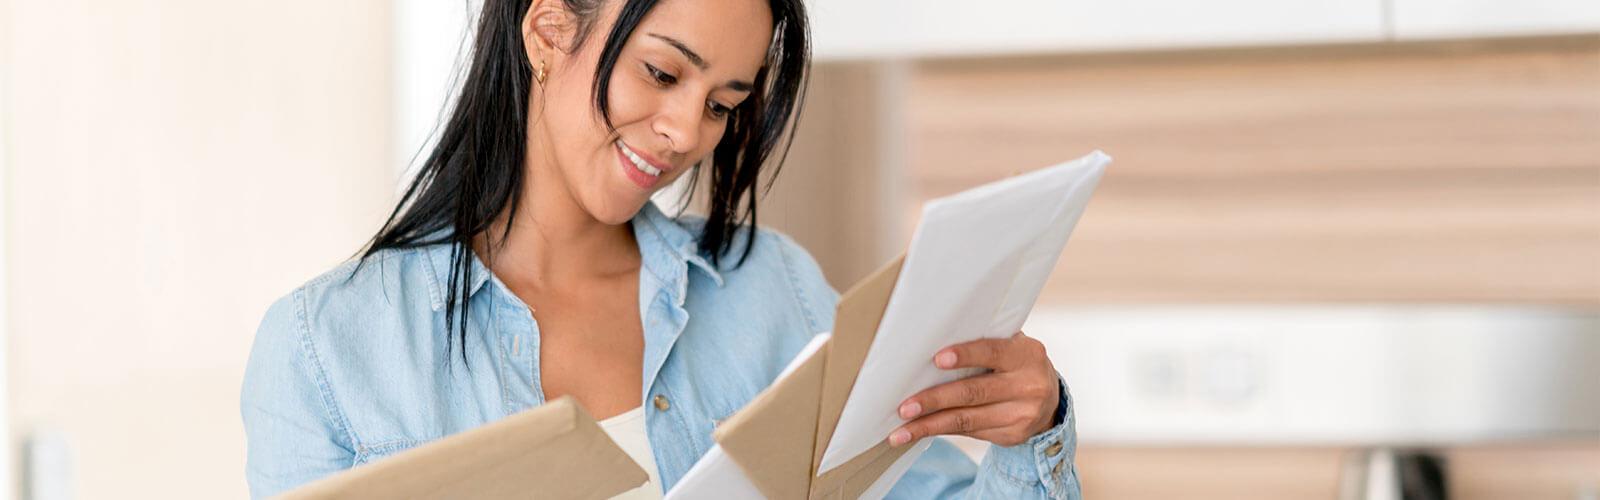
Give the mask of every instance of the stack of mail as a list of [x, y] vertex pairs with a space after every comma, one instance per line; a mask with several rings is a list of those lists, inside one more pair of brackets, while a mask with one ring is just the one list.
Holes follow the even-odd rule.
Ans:
[[895, 410], [902, 401], [925, 389], [974, 372], [938, 370], [931, 361], [937, 350], [981, 338], [1006, 338], [1022, 327], [1110, 159], [1098, 151], [1077, 160], [997, 182], [927, 203], [907, 254], [854, 286], [840, 299], [831, 336], [821, 337], [798, 356], [780, 379], [720, 425], [713, 435], [718, 444], [673, 489], [668, 498], [768, 498], [773, 499], [882, 498], [931, 442], [927, 440], [892, 447], [885, 437], [904, 422]]

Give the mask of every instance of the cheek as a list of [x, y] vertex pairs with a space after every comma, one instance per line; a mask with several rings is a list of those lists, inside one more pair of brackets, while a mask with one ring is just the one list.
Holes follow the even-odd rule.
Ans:
[[[546, 107], [542, 113], [544, 121], [543, 126], [548, 128], [550, 136], [559, 144], [575, 145], [580, 144], [588, 144], [597, 140], [597, 131], [603, 134], [604, 128], [603, 120], [595, 115], [592, 101], [588, 98], [586, 89], [577, 82], [567, 82], [571, 84], [549, 89], [543, 100]], [[555, 148], [559, 151], [569, 151], [575, 148]]]
[[[625, 75], [614, 74], [612, 81], [608, 87], [608, 105], [613, 124], [620, 128], [625, 124], [647, 119], [658, 104], [654, 99], [660, 94], [636, 79]], [[617, 68], [616, 72], [621, 72], [622, 68]]]

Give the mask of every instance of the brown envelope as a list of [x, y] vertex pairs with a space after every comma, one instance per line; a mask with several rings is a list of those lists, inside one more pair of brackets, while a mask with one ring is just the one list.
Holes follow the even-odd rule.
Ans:
[[395, 500], [448, 499], [496, 500], [509, 499], [607, 499], [646, 483], [648, 475], [603, 432], [589, 413], [570, 397], [564, 397], [492, 423], [447, 437], [390, 458], [359, 467], [320, 480], [278, 496], [276, 500], [373, 499]]
[[823, 454], [870, 347], [903, 263], [903, 255], [845, 292], [837, 308], [833, 334], [823, 349], [784, 379], [769, 387], [721, 425], [712, 436], [758, 489], [771, 500], [787, 499], [856, 498], [914, 444], [890, 446], [886, 440], [821, 477], [815, 475]]

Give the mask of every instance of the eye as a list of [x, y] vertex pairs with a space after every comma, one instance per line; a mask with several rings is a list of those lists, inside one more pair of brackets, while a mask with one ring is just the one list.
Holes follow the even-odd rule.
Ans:
[[732, 108], [721, 104], [715, 101], [709, 100], [707, 102], [707, 106], [713, 118], [720, 119], [724, 119], [732, 112]]
[[676, 77], [661, 70], [652, 65], [646, 63], [645, 66], [650, 74], [656, 81], [659, 85], [670, 85], [676, 83], [677, 79]]

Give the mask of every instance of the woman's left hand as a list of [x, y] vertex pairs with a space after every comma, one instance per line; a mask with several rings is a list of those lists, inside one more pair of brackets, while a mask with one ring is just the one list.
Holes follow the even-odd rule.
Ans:
[[949, 434], [968, 436], [1006, 447], [1023, 443], [1033, 436], [1050, 428], [1059, 402], [1058, 378], [1043, 344], [1019, 331], [1008, 339], [982, 339], [948, 347], [935, 354], [933, 362], [941, 369], [983, 367], [993, 371], [932, 387], [909, 398], [899, 406], [899, 415], [910, 421], [890, 434], [890, 443], [896, 446], [930, 436]]

